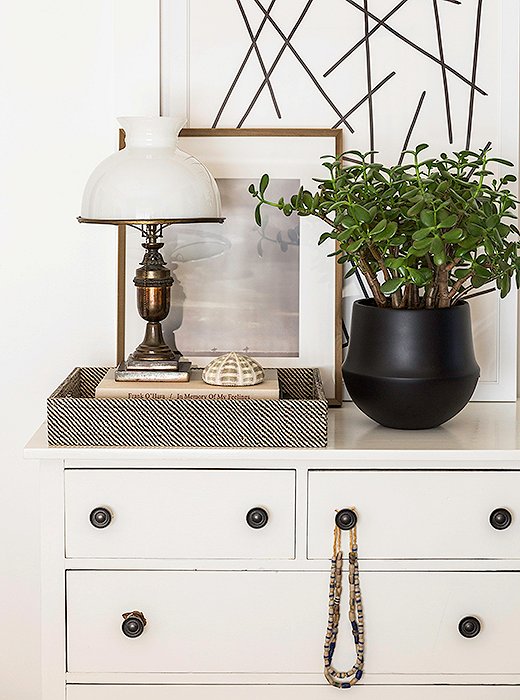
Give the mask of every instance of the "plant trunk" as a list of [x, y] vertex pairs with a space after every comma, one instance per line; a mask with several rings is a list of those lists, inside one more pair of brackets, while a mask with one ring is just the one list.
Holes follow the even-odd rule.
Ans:
[[446, 265], [441, 265], [438, 269], [438, 275], [437, 279], [438, 289], [438, 308], [448, 308], [450, 305], [450, 301], [448, 285], [449, 277], [449, 271]]

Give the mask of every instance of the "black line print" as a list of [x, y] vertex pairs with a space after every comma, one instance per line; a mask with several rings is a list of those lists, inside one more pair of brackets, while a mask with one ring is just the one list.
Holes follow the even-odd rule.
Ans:
[[[288, 45], [303, 20], [313, 1], [314, 0], [308, 0], [303, 10], [294, 26], [280, 49], [267, 73], [267, 77], [270, 77]], [[246, 111], [237, 126], [237, 128], [240, 128], [253, 108], [266, 83], [265, 77], [264, 80], [259, 87]], [[263, 23], [267, 21], [270, 18], [269, 9], [261, 8], [264, 13]]]
[[276, 113], [278, 118], [281, 118], [281, 114], [276, 99], [272, 85], [267, 74], [265, 65], [259, 48], [253, 33], [247, 16], [244, 10], [241, 0], [236, 0], [251, 40], [263, 74], [267, 82], [267, 84]]
[[[230, 87], [218, 112], [212, 125], [212, 128], [216, 128], [224, 110], [239, 79], [245, 67], [254, 48], [252, 43], [251, 44], [239, 68], [235, 77], [232, 82]], [[266, 11], [266, 15], [263, 18], [255, 35], [255, 42], [257, 42], [267, 21], [267, 17], [271, 11], [276, 1], [277, 0], [272, 0]]]
[[[268, 20], [283, 40], [284, 44], [280, 52], [267, 74], [270, 76], [283, 51], [286, 47], [291, 50], [294, 56], [303, 68], [312, 81], [315, 86], [333, 110], [340, 118], [339, 123], [344, 123], [352, 134], [354, 130], [344, 116], [343, 118], [337, 106], [334, 104], [301, 57], [291, 44], [290, 40], [298, 27], [293, 28], [293, 29], [287, 38], [278, 25], [266, 11], [259, 0], [254, 0], [255, 3], [264, 14], [266, 14]], [[241, 127], [257, 100], [266, 83], [265, 78], [264, 80], [243, 117], [239, 123], [237, 128]], [[299, 24], [303, 18], [303, 14], [307, 12], [312, 0], [308, 0], [307, 4], [297, 24]]]
[[405, 153], [408, 147], [411, 136], [419, 115], [421, 109], [426, 95], [426, 91], [423, 91], [421, 95], [415, 112], [404, 142], [400, 157], [397, 165], [401, 165], [403, 161]]
[[352, 114], [377, 91], [389, 80], [396, 75], [395, 70], [388, 75], [373, 88], [369, 94], [367, 94], [343, 116], [344, 117], [334, 124], [332, 128], [338, 128], [344, 119], [348, 118]]
[[399, 10], [408, 0], [400, 0], [402, 1], [381, 19], [376, 24], [376, 25], [345, 54], [332, 66], [323, 74], [323, 77], [327, 77], [332, 72], [358, 48], [383, 25], [383, 23]]
[[[369, 147], [371, 152], [374, 151], [374, 121], [372, 91], [372, 77], [371, 66], [370, 43], [368, 36], [369, 29], [368, 0], [364, 0], [364, 19], [365, 41], [366, 66], [367, 86], [367, 92], [369, 96], [368, 101], [369, 123]], [[374, 163], [374, 153], [370, 153], [370, 161]]]
[[[384, 22], [370, 11], [366, 12], [371, 19], [381, 23], [384, 28], [407, 44], [439, 65], [443, 65], [439, 58], [435, 56], [413, 42]], [[465, 83], [481, 94], [487, 97], [487, 93], [474, 83], [466, 78], [460, 73], [449, 65], [444, 64], [446, 70], [452, 73]], [[347, 0], [345, 1], [363, 13], [365, 12], [364, 8], [353, 0]]]
[[448, 140], [451, 145], [453, 142], [453, 134], [451, 113], [448, 81], [444, 57], [443, 43], [441, 25], [438, 4], [438, 0], [433, 0], [433, 6], [435, 18], [437, 36], [439, 51], [439, 57], [442, 63], [441, 69], [442, 75], [447, 123], [448, 136]]
[[[473, 59], [472, 74], [472, 84], [474, 85], [476, 79], [480, 38], [481, 20], [483, 0], [478, 0], [475, 30], [475, 35]], [[473, 86], [470, 93], [466, 140], [466, 150], [470, 148], [472, 129], [473, 123], [474, 107], [475, 91]]]

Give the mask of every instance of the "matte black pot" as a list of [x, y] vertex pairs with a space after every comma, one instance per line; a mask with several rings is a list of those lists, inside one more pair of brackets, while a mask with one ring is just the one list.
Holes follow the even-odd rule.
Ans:
[[436, 427], [452, 418], [468, 403], [475, 389], [480, 373], [474, 353], [469, 304], [463, 302], [446, 309], [400, 310], [378, 308], [372, 300], [357, 300], [353, 306], [349, 348], [343, 367], [343, 375], [346, 387], [354, 403], [369, 417], [384, 426], [400, 429], [423, 429]]

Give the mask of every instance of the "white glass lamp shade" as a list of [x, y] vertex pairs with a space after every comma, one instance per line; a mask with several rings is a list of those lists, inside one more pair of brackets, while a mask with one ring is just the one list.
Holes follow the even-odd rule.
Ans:
[[213, 176], [199, 160], [177, 148], [178, 134], [185, 121], [184, 117], [125, 117], [118, 120], [126, 135], [126, 148], [113, 154], [101, 162], [92, 173], [85, 187], [82, 203], [81, 218], [87, 221], [126, 222], [212, 220], [221, 219], [221, 204], [219, 192]]

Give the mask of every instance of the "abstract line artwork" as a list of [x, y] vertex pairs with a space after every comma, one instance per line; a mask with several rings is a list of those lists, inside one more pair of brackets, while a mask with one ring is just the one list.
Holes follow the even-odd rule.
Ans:
[[[352, 135], [362, 134], [363, 148], [356, 137], [350, 140], [361, 150], [387, 151], [389, 158], [398, 159], [397, 147], [406, 148], [425, 138], [414, 134], [424, 109], [439, 123], [442, 118], [445, 146], [472, 147], [475, 113], [489, 93], [479, 79], [479, 64], [488, 26], [496, 13], [496, 3], [488, 2], [488, 14], [483, 0], [306, 0], [228, 0], [214, 4], [218, 31], [208, 16], [208, 4], [198, 0], [190, 0], [192, 30], [190, 72], [196, 76], [190, 86], [191, 102], [213, 110], [202, 119], [192, 108], [191, 126], [242, 127], [295, 125], [291, 103], [296, 91], [305, 83], [306, 105], [299, 124], [313, 126], [343, 127]], [[219, 66], [218, 88], [210, 67], [207, 83], [199, 76], [199, 46], [204, 46], [200, 66], [208, 70], [208, 57]], [[390, 111], [395, 144], [390, 154], [388, 135], [381, 123]], [[403, 95], [403, 85], [408, 93], [415, 92], [414, 105]], [[201, 96], [211, 84], [209, 105]], [[205, 24], [213, 28], [210, 33], [200, 29], [203, 14]], [[400, 122], [395, 119], [396, 104], [401, 107]], [[326, 26], [323, 17], [332, 25], [327, 33], [320, 30]]]

